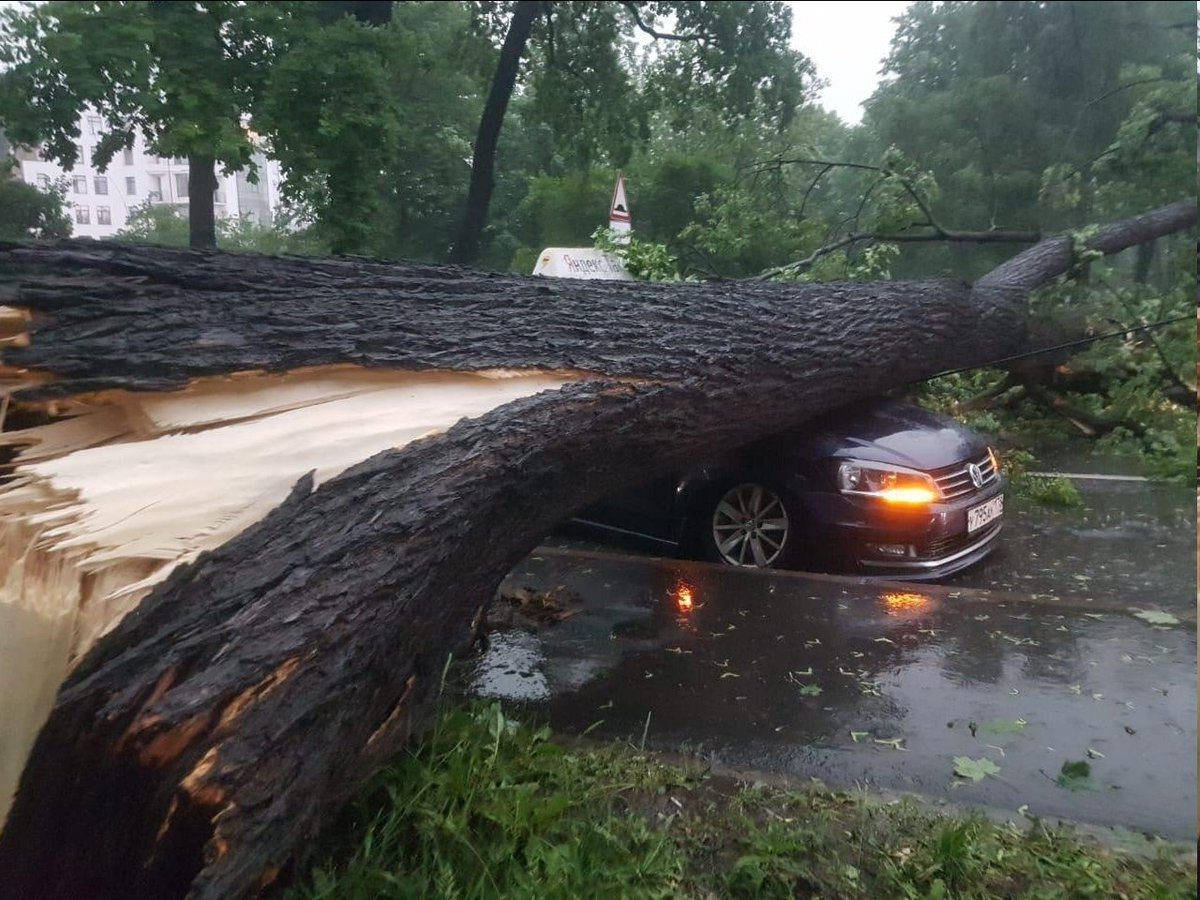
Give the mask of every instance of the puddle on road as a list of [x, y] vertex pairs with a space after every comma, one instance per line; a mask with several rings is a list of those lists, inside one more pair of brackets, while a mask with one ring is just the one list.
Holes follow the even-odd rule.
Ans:
[[[1012, 810], [1027, 804], [1030, 814], [1125, 826], [1188, 840], [1195, 836], [1196, 638], [1194, 627], [1156, 628], [1124, 615], [921, 592], [749, 572], [649, 558], [590, 558], [548, 553], [519, 567], [511, 577], [524, 586], [565, 584], [583, 599], [584, 613], [535, 634], [522, 634], [520, 643], [549, 697], [503, 693], [486, 653], [477, 668], [476, 687], [491, 685], [487, 693], [526, 701], [532, 713], [569, 732], [596, 726], [600, 735], [639, 741], [649, 715], [648, 746], [696, 752], [730, 766], [820, 777], [834, 784], [862, 783]], [[992, 760], [1001, 772], [977, 784], [955, 784], [954, 757]], [[1087, 760], [1093, 773], [1084, 790], [1069, 790], [1056, 783], [1064, 762]]]
[[0, 828], [6, 817], [28, 752], [53, 703], [54, 698], [67, 669], [74, 617], [70, 614], [48, 617], [13, 605], [0, 603]]

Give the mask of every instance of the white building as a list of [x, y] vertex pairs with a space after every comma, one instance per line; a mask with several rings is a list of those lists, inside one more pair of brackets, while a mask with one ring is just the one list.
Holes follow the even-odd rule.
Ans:
[[[138, 136], [133, 147], [117, 152], [104, 173], [95, 167], [93, 156], [95, 147], [104, 131], [103, 118], [85, 112], [80, 118], [80, 135], [77, 162], [69, 172], [55, 162], [44, 160], [38, 152], [20, 148], [14, 148], [21, 180], [45, 190], [61, 180], [66, 182], [66, 199], [75, 237], [105, 238], [113, 236], [124, 227], [131, 212], [146, 202], [176, 206], [185, 217], [189, 198], [187, 159], [159, 157], [150, 153], [142, 137]], [[215, 196], [215, 214], [218, 219], [245, 216], [260, 224], [269, 225], [279, 204], [280, 169], [277, 163], [257, 153], [258, 184], [250, 184], [246, 171], [223, 177], [218, 170], [218, 186]]]

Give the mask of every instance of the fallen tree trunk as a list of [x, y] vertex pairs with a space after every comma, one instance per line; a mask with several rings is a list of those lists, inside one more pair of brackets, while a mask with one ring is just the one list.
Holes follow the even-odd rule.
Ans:
[[[1071, 264], [1069, 240], [1042, 243], [973, 286], [949, 282], [812, 285], [638, 285], [487, 276], [455, 268], [282, 259], [72, 243], [0, 246], [0, 302], [29, 311], [26, 334], [11, 328], [0, 374], [27, 408], [103, 414], [124, 408], [123, 428], [169, 442], [234, 427], [228, 411], [167, 437], [140, 397], [205, 396], [229, 372], [244, 391], [296, 370], [365, 379], [371, 372], [426, 372], [442, 377], [517, 369], [550, 382], [464, 419], [352, 465], [300, 479], [276, 507], [168, 576], [88, 652], [70, 675], [32, 751], [0, 843], [0, 892], [12, 897], [247, 896], [274, 882], [320, 826], [403, 741], [449, 654], [467, 642], [472, 621], [510, 568], [565, 516], [609, 492], [899, 384], [1022, 350], [1026, 292]], [[89, 544], [91, 575], [150, 551], [144, 545], [71, 520], [63, 547], [18, 506], [9, 518], [35, 535], [29, 554], [69, 554]], [[1195, 223], [1195, 204], [1179, 204], [1101, 230], [1091, 243], [1107, 253]], [[28, 491], [54, 480], [54, 448], [75, 445], [56, 432], [14, 489]], [[288, 404], [276, 398], [245, 415], [253, 423], [274, 420]], [[59, 502], [60, 514], [86, 499], [90, 486]], [[68, 571], [69, 556], [37, 559]]]

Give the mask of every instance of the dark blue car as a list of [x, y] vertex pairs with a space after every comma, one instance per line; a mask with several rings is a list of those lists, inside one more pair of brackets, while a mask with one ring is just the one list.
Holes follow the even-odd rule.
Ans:
[[941, 578], [977, 562], [994, 549], [1003, 525], [1005, 483], [997, 456], [983, 437], [946, 417], [895, 400], [879, 400], [825, 416], [670, 477], [639, 486], [589, 508], [575, 520], [576, 524], [652, 544], [671, 552], [737, 566], [795, 568], [917, 579]]

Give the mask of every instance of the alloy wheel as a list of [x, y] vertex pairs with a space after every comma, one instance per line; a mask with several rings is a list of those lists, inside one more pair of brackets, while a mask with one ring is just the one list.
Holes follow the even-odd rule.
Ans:
[[711, 527], [714, 544], [722, 560], [731, 565], [746, 567], [768, 567], [780, 557], [786, 544], [789, 530], [788, 515], [781, 497], [759, 484], [747, 483], [732, 488], [724, 494], [713, 513]]

